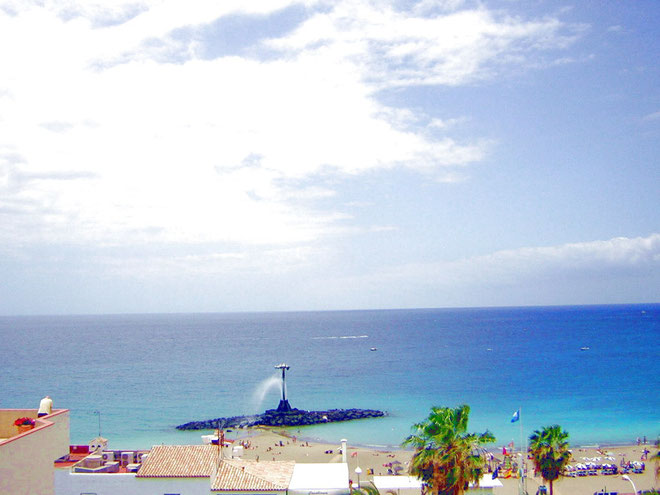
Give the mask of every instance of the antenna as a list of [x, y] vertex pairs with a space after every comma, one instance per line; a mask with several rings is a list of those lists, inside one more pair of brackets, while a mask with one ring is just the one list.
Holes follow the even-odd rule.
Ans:
[[95, 410], [94, 413], [94, 414], [98, 415], [98, 432], [99, 430], [98, 436], [101, 437], [101, 413], [99, 410]]

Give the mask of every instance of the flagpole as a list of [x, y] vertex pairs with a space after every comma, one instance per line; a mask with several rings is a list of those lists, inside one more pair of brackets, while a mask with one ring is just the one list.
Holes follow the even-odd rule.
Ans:
[[[519, 483], [519, 495], [527, 495], [525, 477], [525, 470], [526, 448], [525, 444], [523, 442], [523, 427], [521, 415], [522, 408], [520, 406], [517, 411], [515, 411], [513, 416], [510, 422], [520, 422], [520, 457], [519, 468], [520, 472]], [[511, 443], [514, 444], [513, 440]]]
[[520, 472], [521, 494], [527, 495], [526, 489], [525, 470], [526, 449], [523, 440], [523, 430], [522, 411], [522, 407], [519, 407], [520, 431], [520, 439], [521, 457], [520, 461], [521, 463], [520, 468]]

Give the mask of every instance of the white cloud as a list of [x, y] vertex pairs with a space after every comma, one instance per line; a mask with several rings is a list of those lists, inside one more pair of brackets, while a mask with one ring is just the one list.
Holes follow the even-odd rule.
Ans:
[[369, 231], [372, 232], [388, 232], [395, 231], [399, 230], [399, 228], [395, 226], [387, 225], [377, 225], [370, 227]]
[[364, 78], [373, 82], [376, 87], [429, 84], [458, 85], [489, 77], [513, 63], [517, 65], [538, 64], [540, 51], [567, 47], [576, 40], [585, 26], [566, 26], [555, 18], [527, 21], [519, 18], [496, 15], [485, 8], [467, 9], [446, 14], [424, 17], [396, 10], [384, 3], [349, 1], [339, 3], [330, 13], [318, 14], [298, 28], [291, 36], [270, 42], [272, 46], [297, 52], [330, 53], [340, 52], [343, 58], [350, 57], [362, 68]]
[[143, 278], [152, 280], [168, 276], [186, 278], [228, 276], [232, 278], [241, 275], [246, 278], [256, 273], [265, 278], [309, 266], [311, 260], [319, 256], [320, 250], [307, 247], [295, 247], [258, 250], [243, 249], [240, 251], [214, 251], [207, 253], [134, 256], [124, 256], [121, 260], [111, 255], [98, 256], [94, 261], [107, 268], [104, 272], [106, 277], [125, 279]]
[[491, 255], [467, 261], [468, 264], [491, 270], [495, 273], [506, 273], [512, 277], [525, 277], [538, 274], [550, 274], [567, 271], [600, 272], [619, 268], [634, 269], [646, 266], [656, 266], [660, 261], [660, 234], [654, 234], [645, 238], [614, 238], [609, 240], [567, 244], [558, 246], [526, 248], [498, 252]]
[[532, 279], [536, 284], [545, 279], [567, 274], [576, 277], [586, 274], [600, 275], [617, 270], [630, 271], [656, 269], [660, 266], [660, 234], [656, 233], [646, 237], [630, 238], [620, 237], [606, 240], [541, 247], [530, 247], [499, 251], [490, 254], [452, 261], [426, 264], [412, 264], [399, 267], [385, 273], [385, 278], [398, 279], [400, 283], [405, 283], [426, 277], [430, 284], [440, 287], [459, 287], [525, 285]]
[[453, 11], [461, 7], [466, 3], [465, 0], [421, 0], [413, 6], [413, 13], [420, 15], [436, 12]]
[[646, 115], [641, 119], [645, 122], [648, 122], [653, 121], [660, 120], [660, 111], [656, 111], [658, 112], [654, 112]]
[[655, 233], [647, 237], [614, 239], [554, 246], [515, 249], [451, 261], [408, 264], [390, 267], [379, 266], [377, 270], [325, 278], [323, 288], [309, 287], [306, 293], [311, 298], [325, 301], [325, 308], [372, 308], [531, 305], [624, 303], [634, 301], [657, 302], [660, 270], [660, 234]]
[[[454, 12], [460, 2], [446, 2], [444, 13], [428, 18], [354, 1], [329, 3], [288, 36], [266, 42], [267, 48], [284, 50], [263, 59], [228, 56], [205, 60], [198, 57], [200, 40], [175, 41], [172, 34], [177, 29], [207, 24], [227, 14], [266, 14], [304, 3], [284, 0], [252, 2], [75, 2], [8, 3], [0, 14], [0, 45], [13, 47], [0, 53], [4, 76], [0, 84], [0, 152], [0, 233], [3, 243], [48, 242], [120, 244], [150, 242], [223, 242], [281, 244], [307, 242], [341, 230], [337, 221], [346, 218], [334, 212], [313, 210], [310, 201], [333, 196], [332, 188], [307, 184], [301, 192], [291, 185], [325, 173], [354, 176], [370, 171], [406, 167], [432, 174], [448, 182], [465, 176], [445, 167], [463, 166], [483, 159], [489, 144], [477, 139], [465, 142], [437, 133], [445, 127], [440, 120], [390, 109], [379, 102], [374, 91], [385, 86], [419, 84], [460, 84], [480, 79], [502, 64], [496, 60], [518, 59], [530, 51], [565, 45], [564, 25], [553, 19], [529, 22], [513, 18], [497, 18], [485, 9]], [[162, 49], [174, 43], [185, 50], [183, 59], [165, 61]]]

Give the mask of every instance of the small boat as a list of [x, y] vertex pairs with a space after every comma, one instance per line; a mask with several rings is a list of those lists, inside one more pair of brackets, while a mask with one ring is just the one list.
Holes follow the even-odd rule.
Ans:
[[377, 351], [377, 348], [376, 347], [372, 347], [371, 346], [370, 351]]
[[584, 346], [579, 349], [582, 351], [586, 351], [590, 350], [590, 347], [586, 346]]

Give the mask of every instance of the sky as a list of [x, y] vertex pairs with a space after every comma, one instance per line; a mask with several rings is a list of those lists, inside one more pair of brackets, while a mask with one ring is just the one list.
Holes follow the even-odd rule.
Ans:
[[660, 302], [660, 3], [655, 0], [620, 1], [464, 0], [308, 0], [194, 1], [0, 0], [0, 315], [43, 314], [267, 311], [595, 304]]

